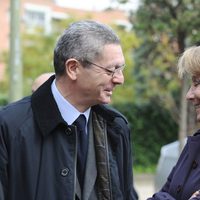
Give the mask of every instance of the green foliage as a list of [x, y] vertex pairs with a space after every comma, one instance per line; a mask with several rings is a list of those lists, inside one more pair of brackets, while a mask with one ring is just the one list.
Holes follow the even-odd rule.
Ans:
[[131, 134], [131, 138], [133, 146], [134, 166], [137, 170], [142, 169], [146, 171], [145, 169], [155, 169], [156, 164], [157, 164], [160, 153], [160, 148], [164, 145], [173, 141], [177, 139], [177, 135], [178, 127], [174, 120], [170, 117], [170, 113], [159, 104], [156, 100], [152, 99], [148, 104], [138, 105], [132, 103], [120, 104], [114, 104], [113, 106], [121, 112], [126, 116], [130, 124]]
[[31, 86], [34, 79], [39, 75], [46, 72], [52, 72], [54, 71], [53, 64], [53, 51], [57, 38], [63, 30], [67, 27], [70, 22], [71, 24], [71, 19], [65, 21], [63, 21], [56, 23], [56, 22], [53, 24], [54, 30], [50, 35], [45, 34], [41, 29], [36, 30], [35, 34], [25, 33], [23, 36], [23, 61], [24, 89], [24, 95], [27, 95], [31, 93]]
[[135, 67], [134, 70], [134, 76], [138, 84], [136, 84], [135, 89], [136, 98], [135, 101], [139, 104], [148, 103], [149, 99], [155, 98], [160, 100], [164, 109], [168, 109], [174, 119], [179, 120], [179, 110], [181, 87], [180, 81], [178, 79], [176, 67], [177, 65], [177, 58], [187, 45], [191, 46], [199, 41], [200, 37], [198, 33], [200, 28], [200, 21], [198, 20], [200, 16], [200, 5], [198, 0], [185, 0], [181, 1], [175, 0], [176, 1], [166, 0], [141, 0], [139, 9], [132, 16], [132, 20], [136, 34], [141, 40], [141, 45], [134, 52]]
[[140, 165], [138, 165], [134, 166], [136, 165], [133, 166], [134, 174], [144, 174], [142, 173], [149, 174], [155, 174], [157, 166], [158, 165], [152, 165], [146, 166], [144, 167]]
[[199, 20], [200, 12], [199, 14], [200, 5], [198, 0], [181, 0], [183, 1], [176, 0], [170, 1], [172, 0], [140, 0], [140, 6], [137, 12], [137, 17], [136, 15], [137, 20], [135, 28], [142, 31], [140, 32], [145, 38], [145, 34], [144, 30], [146, 30], [148, 34], [151, 33], [153, 37], [154, 35], [158, 35], [162, 32], [169, 33], [171, 38], [177, 37], [178, 31], [184, 32], [185, 36], [192, 37], [198, 33], [194, 33], [199, 30], [199, 24], [200, 24]]
[[126, 65], [125, 69], [124, 70], [124, 75], [125, 81], [123, 85], [119, 87], [116, 88], [116, 90], [113, 95], [113, 102], [121, 103], [128, 102], [126, 101], [132, 102], [135, 98], [135, 94], [134, 87], [133, 87], [136, 83], [136, 81], [133, 75], [134, 65], [133, 54], [133, 50], [139, 46], [140, 42], [140, 40], [138, 39], [133, 31], [127, 31], [115, 26], [114, 28], [118, 35], [121, 40], [121, 43], [125, 59]]
[[8, 97], [6, 95], [2, 95], [1, 93], [0, 98], [0, 107], [5, 105], [8, 104]]
[[25, 35], [23, 41], [24, 41], [23, 46], [23, 64], [24, 84], [25, 87], [24, 90], [25, 95], [31, 92], [31, 85], [33, 81], [38, 75], [43, 73], [46, 72], [53, 71], [52, 62], [52, 53], [53, 43], [52, 36], [48, 36], [37, 34], [35, 35]]

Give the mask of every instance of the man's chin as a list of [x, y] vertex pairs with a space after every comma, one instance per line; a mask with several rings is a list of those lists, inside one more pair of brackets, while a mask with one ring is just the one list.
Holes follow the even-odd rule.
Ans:
[[107, 98], [102, 100], [101, 99], [101, 104], [107, 104], [111, 103], [111, 99], [109, 98], [110, 99]]

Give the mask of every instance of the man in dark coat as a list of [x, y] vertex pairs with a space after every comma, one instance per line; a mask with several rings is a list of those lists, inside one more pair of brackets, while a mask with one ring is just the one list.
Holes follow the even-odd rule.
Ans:
[[77, 199], [86, 200], [137, 200], [137, 194], [134, 189], [133, 185], [132, 162], [130, 136], [127, 119], [118, 112], [104, 105], [110, 103], [115, 86], [123, 84], [124, 80], [123, 71], [125, 62], [119, 39], [110, 27], [93, 21], [80, 21], [70, 25], [60, 37], [54, 50], [54, 64], [55, 74], [30, 96], [7, 106], [0, 111], [0, 197], [4, 200], [73, 200]]

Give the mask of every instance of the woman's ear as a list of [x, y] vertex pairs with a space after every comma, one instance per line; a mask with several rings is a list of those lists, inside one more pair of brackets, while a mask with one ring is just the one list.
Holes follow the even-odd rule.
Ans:
[[77, 76], [79, 62], [75, 59], [73, 58], [69, 59], [65, 62], [65, 67], [66, 73], [69, 78], [73, 80], [76, 80]]

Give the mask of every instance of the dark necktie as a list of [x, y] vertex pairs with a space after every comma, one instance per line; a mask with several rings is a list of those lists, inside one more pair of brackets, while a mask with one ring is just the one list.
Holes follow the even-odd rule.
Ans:
[[88, 134], [86, 132], [86, 119], [84, 115], [82, 113], [76, 120], [74, 124], [77, 126], [78, 143], [78, 147], [77, 164], [77, 172], [78, 178], [81, 188], [82, 190], [83, 188], [84, 181], [85, 169], [87, 155], [88, 143]]

